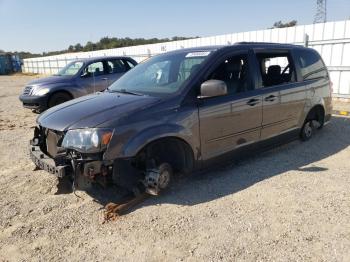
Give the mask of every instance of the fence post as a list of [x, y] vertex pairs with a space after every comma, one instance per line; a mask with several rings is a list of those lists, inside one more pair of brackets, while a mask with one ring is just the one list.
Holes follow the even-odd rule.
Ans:
[[52, 69], [51, 64], [51, 60], [49, 59], [48, 61], [49, 63], [50, 75], [52, 75]]
[[305, 33], [304, 36], [304, 46], [307, 47], [308, 47], [309, 43], [309, 35]]

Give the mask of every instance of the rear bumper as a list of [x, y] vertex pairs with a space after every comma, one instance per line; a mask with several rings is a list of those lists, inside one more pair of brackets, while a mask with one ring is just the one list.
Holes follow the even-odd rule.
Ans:
[[47, 97], [45, 96], [29, 96], [21, 95], [20, 94], [19, 99], [23, 104], [23, 107], [31, 109], [46, 109], [47, 107]]
[[69, 165], [57, 165], [54, 159], [51, 158], [45, 154], [40, 150], [39, 146], [30, 146], [30, 150], [29, 151], [30, 157], [33, 162], [37, 167], [50, 173], [56, 176], [61, 178], [67, 175], [69, 171], [70, 167]]

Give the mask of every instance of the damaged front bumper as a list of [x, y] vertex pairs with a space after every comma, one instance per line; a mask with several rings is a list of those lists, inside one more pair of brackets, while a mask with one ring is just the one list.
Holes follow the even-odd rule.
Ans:
[[107, 161], [99, 160], [95, 158], [83, 159], [81, 156], [65, 155], [55, 158], [53, 158], [44, 153], [40, 148], [40, 146], [36, 146], [30, 145], [30, 149], [29, 151], [30, 157], [33, 162], [38, 168], [46, 171], [60, 178], [67, 176], [73, 178], [75, 171], [84, 176], [92, 180], [93, 180], [98, 176], [107, 176], [111, 174], [113, 170], [113, 162]]
[[38, 168], [46, 171], [60, 178], [61, 178], [67, 175], [71, 171], [71, 167], [69, 165], [59, 164], [52, 158], [49, 157], [49, 156], [42, 152], [39, 146], [32, 146], [31, 144], [29, 152], [30, 156], [30, 157], [33, 162]]
[[73, 188], [78, 188], [83, 189], [85, 184], [89, 186], [92, 183], [96, 182], [104, 186], [110, 185], [114, 185], [137, 193], [146, 191], [156, 195], [159, 190], [162, 174], [160, 167], [155, 166], [155, 160], [153, 159], [146, 163], [142, 160], [133, 157], [127, 158], [104, 159], [105, 151], [94, 153], [83, 153], [73, 149], [62, 147], [63, 133], [58, 131], [43, 128], [39, 126], [35, 128], [33, 138], [30, 142], [29, 154], [31, 159], [38, 169], [42, 169], [59, 178], [68, 177], [72, 183]]

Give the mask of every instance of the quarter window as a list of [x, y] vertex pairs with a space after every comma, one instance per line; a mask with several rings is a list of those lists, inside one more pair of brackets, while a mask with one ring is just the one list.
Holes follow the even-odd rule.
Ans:
[[134, 68], [136, 66], [134, 64], [127, 60], [123, 60], [124, 64], [126, 64], [129, 68], [130, 69]]
[[306, 49], [304, 50], [296, 50], [296, 54], [301, 70], [302, 75], [304, 80], [308, 80], [315, 79], [323, 77], [328, 77], [328, 75], [326, 67], [321, 58], [315, 51]]

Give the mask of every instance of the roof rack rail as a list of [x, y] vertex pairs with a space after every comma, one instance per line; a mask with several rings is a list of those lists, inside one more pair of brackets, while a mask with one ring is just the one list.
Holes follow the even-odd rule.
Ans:
[[246, 41], [242, 41], [240, 42], [235, 42], [235, 44], [275, 44], [273, 45], [278, 44], [283, 44], [281, 43], [266, 42], [252, 42]]

